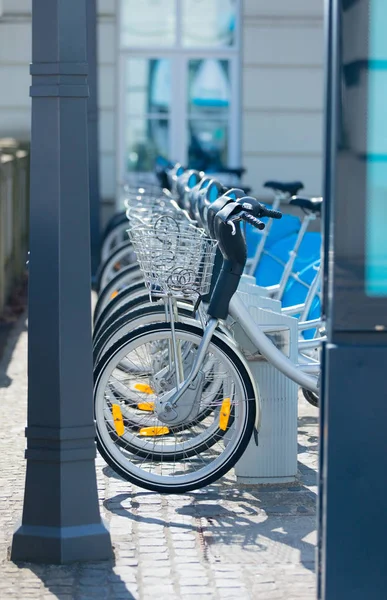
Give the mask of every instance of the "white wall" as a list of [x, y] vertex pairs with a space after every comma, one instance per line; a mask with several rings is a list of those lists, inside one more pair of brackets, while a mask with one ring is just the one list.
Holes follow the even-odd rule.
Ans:
[[[31, 104], [29, 96], [30, 77], [29, 66], [31, 59], [31, 10], [32, 0], [3, 0], [3, 14], [0, 20], [0, 137], [10, 136], [25, 140], [30, 138], [30, 112]], [[99, 78], [100, 130], [101, 195], [103, 199], [112, 199], [115, 192], [115, 73], [115, 0], [99, 0], [98, 48], [100, 68]]]
[[[322, 164], [323, 41], [323, 0], [244, 0], [243, 33], [243, 74], [242, 163], [248, 170], [245, 181], [262, 194], [261, 183], [268, 178], [289, 179], [300, 178], [306, 183], [306, 193], [321, 194]], [[0, 137], [9, 135], [28, 140], [30, 131], [29, 66], [31, 55], [31, 0], [3, 0], [4, 15], [0, 20]], [[116, 134], [118, 124], [116, 120], [116, 36], [115, 0], [98, 0], [99, 22], [98, 28], [100, 129], [101, 193], [104, 200], [112, 199], [115, 194]]]
[[323, 0], [244, 0], [243, 39], [243, 115], [242, 164], [247, 168], [246, 183], [252, 185], [255, 191], [264, 194], [262, 183], [268, 179], [301, 179], [305, 184], [305, 193], [322, 194], [322, 124], [323, 88]]
[[11, 136], [23, 139], [29, 139], [30, 123], [30, 106], [29, 89], [30, 83], [29, 66], [31, 55], [31, 0], [3, 0], [3, 15], [0, 21], [0, 137]]
[[101, 196], [103, 200], [111, 200], [115, 197], [116, 159], [116, 129], [118, 125], [116, 119], [117, 84], [116, 79], [116, 31], [115, 0], [98, 0], [97, 4], [99, 13], [98, 34], [99, 89], [99, 111], [100, 119], [99, 123], [100, 133], [100, 168]]

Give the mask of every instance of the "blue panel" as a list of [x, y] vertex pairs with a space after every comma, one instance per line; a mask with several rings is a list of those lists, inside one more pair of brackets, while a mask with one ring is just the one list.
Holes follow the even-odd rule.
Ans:
[[368, 72], [368, 108], [367, 131], [367, 195], [366, 250], [365, 287], [367, 296], [387, 296], [387, 108], [387, 4], [386, 0], [370, 0], [370, 11], [369, 55]]

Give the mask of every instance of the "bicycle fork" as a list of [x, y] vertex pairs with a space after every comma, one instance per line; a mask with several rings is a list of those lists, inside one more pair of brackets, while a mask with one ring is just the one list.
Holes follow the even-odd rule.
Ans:
[[174, 369], [176, 377], [176, 388], [179, 389], [184, 378], [184, 372], [183, 361], [180, 342], [176, 339], [175, 322], [178, 321], [178, 311], [176, 302], [172, 296], [168, 296], [165, 303], [166, 320], [170, 322], [171, 332], [171, 339], [168, 344], [169, 348], [168, 354], [169, 358], [169, 366], [170, 372], [173, 372], [173, 365], [175, 365]]
[[218, 319], [211, 318], [209, 321], [203, 333], [202, 339], [197, 349], [196, 355], [189, 374], [185, 379], [183, 384], [168, 398], [163, 410], [173, 409], [181, 398], [191, 385], [199, 373], [204, 360], [214, 332], [218, 324]]

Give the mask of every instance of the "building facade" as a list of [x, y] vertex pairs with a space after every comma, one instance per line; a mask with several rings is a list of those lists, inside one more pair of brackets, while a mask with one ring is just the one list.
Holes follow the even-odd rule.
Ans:
[[[319, 195], [322, 191], [323, 30], [323, 0], [98, 0], [98, 38], [101, 194], [104, 205], [113, 203], [120, 183], [127, 173], [150, 168], [152, 157], [160, 151], [184, 163], [189, 160], [193, 166], [244, 166], [247, 170], [244, 181], [258, 194], [264, 196], [263, 181], [271, 178], [304, 180], [306, 193]], [[0, 135], [28, 139], [30, 130], [29, 65], [31, 54], [31, 0], [0, 0]]]

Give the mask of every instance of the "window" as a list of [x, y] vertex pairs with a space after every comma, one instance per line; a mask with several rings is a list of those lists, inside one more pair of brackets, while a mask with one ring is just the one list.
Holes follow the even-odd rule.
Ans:
[[169, 150], [169, 135], [171, 96], [170, 80], [171, 76], [171, 65], [169, 59], [128, 58], [124, 61], [126, 66], [124, 103], [125, 111], [124, 119], [125, 145], [125, 160], [124, 171], [129, 172], [146, 172], [152, 170], [157, 156], [162, 155], [168, 156]]
[[240, 157], [239, 124], [240, 107], [239, 70], [239, 37], [238, 32], [240, 0], [140, 0], [120, 0], [119, 25], [120, 36], [119, 51], [120, 112], [119, 121], [119, 181], [123, 180], [131, 173], [153, 172], [155, 157], [160, 154], [194, 168], [215, 172], [225, 166], [239, 166]]
[[164, 46], [166, 47], [175, 45], [176, 27], [176, 17], [175, 0], [122, 0], [121, 19], [120, 25], [121, 39], [121, 43], [123, 47], [147, 47]]
[[235, 32], [237, 12], [237, 2], [233, 0], [182, 0], [182, 44], [186, 47], [216, 47], [233, 46], [236, 41]]

